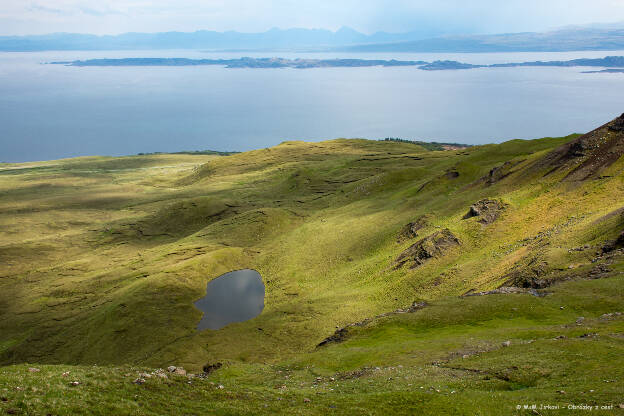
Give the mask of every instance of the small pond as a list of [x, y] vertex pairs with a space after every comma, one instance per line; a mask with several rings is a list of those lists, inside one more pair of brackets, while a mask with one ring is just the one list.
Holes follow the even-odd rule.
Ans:
[[198, 330], [210, 329], [214, 330], [222, 328], [230, 323], [247, 321], [259, 315], [264, 307], [265, 286], [259, 273], [254, 270], [245, 269], [227, 273], [218, 277], [207, 284], [206, 296], [193, 303], [204, 314], [197, 327]]

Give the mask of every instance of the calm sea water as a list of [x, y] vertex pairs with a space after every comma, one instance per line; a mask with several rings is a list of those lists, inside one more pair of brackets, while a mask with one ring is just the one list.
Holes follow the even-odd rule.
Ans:
[[[429, 72], [411, 68], [229, 69], [218, 67], [172, 67], [81, 68], [41, 64], [48, 61], [99, 58], [140, 57], [212, 57], [269, 56], [296, 57], [289, 53], [252, 54], [210, 53], [199, 51], [99, 51], [86, 52], [0, 53], [0, 162], [43, 160], [84, 155], [124, 155], [142, 152], [196, 150], [247, 150], [275, 145], [285, 140], [323, 140], [341, 137], [385, 138], [390, 136], [410, 139], [448, 141], [476, 144], [505, 141], [514, 138], [534, 138], [588, 131], [624, 112], [624, 74], [582, 74], [583, 68], [508, 68]], [[449, 59], [478, 64], [624, 55], [624, 51], [609, 52], [452, 54], [296, 54], [301, 57], [434, 60]]]

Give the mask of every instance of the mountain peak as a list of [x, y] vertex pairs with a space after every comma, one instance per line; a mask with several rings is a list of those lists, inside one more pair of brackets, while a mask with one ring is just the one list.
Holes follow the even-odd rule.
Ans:
[[334, 33], [339, 34], [356, 34], [360, 35], [361, 33], [352, 28], [346, 26], [342, 26]]

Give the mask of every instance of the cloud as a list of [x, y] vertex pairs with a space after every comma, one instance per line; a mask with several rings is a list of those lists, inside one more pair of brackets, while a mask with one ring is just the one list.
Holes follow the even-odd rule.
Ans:
[[58, 14], [64, 14], [64, 11], [60, 9], [48, 7], [36, 4], [31, 4], [27, 9], [34, 12], [40, 12]]
[[102, 8], [80, 7], [77, 9], [82, 13], [88, 15], [99, 17], [107, 16], [112, 15], [127, 15], [123, 11], [106, 7]]
[[505, 0], [317, 0], [51, 0], [34, 3], [0, 0], [0, 19], [13, 22], [9, 27], [1, 27], [4, 32], [41, 33], [60, 31], [103, 33], [116, 33], [132, 31], [156, 32], [173, 30], [188, 31], [203, 29], [217, 30], [262, 31], [274, 27], [296, 27], [337, 29], [346, 25], [365, 32], [385, 31], [394, 32], [417, 30], [439, 33], [483, 33], [542, 30], [564, 25], [611, 21], [617, 16], [624, 16], [624, 0]]

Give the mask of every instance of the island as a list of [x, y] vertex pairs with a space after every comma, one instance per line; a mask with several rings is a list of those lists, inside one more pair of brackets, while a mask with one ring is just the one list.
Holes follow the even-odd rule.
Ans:
[[110, 59], [98, 59], [80, 60], [65, 62], [51, 62], [51, 64], [61, 64], [80, 67], [95, 66], [202, 66], [209, 65], [224, 66], [228, 68], [294, 68], [298, 69], [342, 67], [364, 67], [381, 66], [386, 67], [409, 66], [420, 66], [428, 63], [424, 61], [375, 60], [351, 59], [296, 59], [274, 58], [259, 58], [244, 57], [236, 59], [199, 59], [177, 58], [132, 58]]
[[612, 69], [607, 69], [591, 71], [583, 71], [582, 73], [590, 74], [595, 73], [624, 73], [624, 68], [610, 68]]
[[593, 73], [604, 72], [617, 73], [624, 72], [624, 56], [606, 56], [608, 57], [590, 59], [586, 58], [563, 61], [538, 61], [494, 64], [486, 65], [471, 64], [450, 60], [429, 62], [423, 61], [394, 60], [340, 59], [309, 59], [259, 58], [245, 57], [234, 59], [200, 59], [178, 58], [143, 58], [97, 59], [51, 62], [49, 64], [59, 64], [78, 67], [94, 67], [115, 66], [119, 67], [132, 66], [200, 66], [204, 65], [223, 66], [227, 68], [289, 68], [300, 69], [323, 68], [360, 67], [415, 67], [421, 70], [431, 71], [448, 70], [456, 70], [484, 68], [539, 67], [598, 67], [607, 69], [596, 71], [588, 71], [584, 73]]

